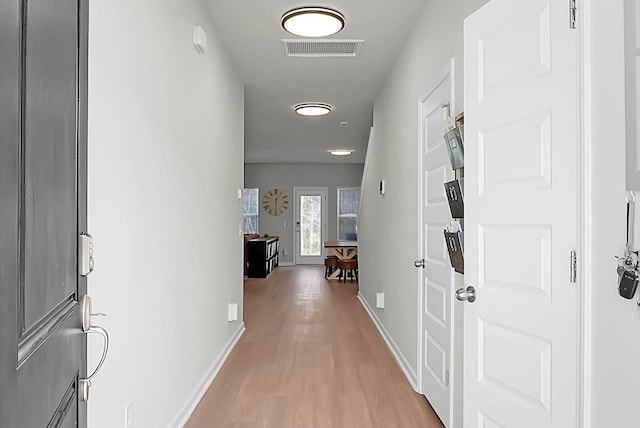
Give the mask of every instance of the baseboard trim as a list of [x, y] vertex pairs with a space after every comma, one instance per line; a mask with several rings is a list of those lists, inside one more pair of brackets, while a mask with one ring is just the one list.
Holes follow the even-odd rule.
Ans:
[[295, 266], [295, 262], [279, 262], [279, 266], [288, 267]]
[[391, 336], [375, 313], [373, 309], [364, 297], [360, 291], [357, 296], [383, 338], [394, 358], [409, 382], [415, 391], [418, 392], [417, 384], [417, 376], [415, 372], [411, 367], [404, 355], [400, 350], [393, 340]]
[[191, 416], [196, 407], [217, 375], [230, 353], [236, 345], [246, 328], [243, 321], [236, 331], [225, 345], [222, 351], [207, 371], [204, 376], [195, 389], [180, 411], [168, 426], [168, 428], [183, 428]]

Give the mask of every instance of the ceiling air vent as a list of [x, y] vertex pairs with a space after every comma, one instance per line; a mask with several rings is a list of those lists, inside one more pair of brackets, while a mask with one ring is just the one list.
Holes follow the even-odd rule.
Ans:
[[282, 39], [286, 56], [305, 57], [353, 57], [358, 56], [365, 40], [338, 40], [316, 39]]

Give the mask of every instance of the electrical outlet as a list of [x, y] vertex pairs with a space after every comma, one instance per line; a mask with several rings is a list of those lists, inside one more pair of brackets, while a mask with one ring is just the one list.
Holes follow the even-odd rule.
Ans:
[[133, 401], [129, 401], [125, 406], [125, 423], [124, 427], [127, 428], [134, 428], [134, 420], [133, 405]]
[[382, 309], [384, 309], [384, 292], [377, 292], [376, 295], [376, 307]]
[[228, 308], [228, 321], [230, 322], [238, 320], [238, 304], [236, 303], [229, 303]]

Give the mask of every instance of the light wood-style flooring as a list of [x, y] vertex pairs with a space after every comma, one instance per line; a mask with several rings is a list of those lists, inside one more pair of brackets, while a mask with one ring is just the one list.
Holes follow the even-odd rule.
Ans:
[[441, 428], [442, 425], [424, 397], [414, 392], [394, 360], [382, 338], [356, 296], [357, 284], [324, 280], [324, 267], [279, 267], [266, 279], [245, 279], [244, 312], [246, 330], [184, 428], [236, 427], [311, 428], [327, 427], [340, 428], [394, 428]]

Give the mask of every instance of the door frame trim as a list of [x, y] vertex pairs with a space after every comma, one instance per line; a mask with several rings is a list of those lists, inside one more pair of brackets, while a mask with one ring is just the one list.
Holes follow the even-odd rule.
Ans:
[[[293, 237], [293, 248], [294, 252], [293, 257], [293, 261], [294, 265], [303, 264], [298, 261], [299, 255], [299, 251], [297, 238], [298, 234], [297, 228], [298, 208], [298, 202], [297, 191], [318, 191], [324, 193], [325, 199], [322, 208], [322, 216], [325, 220], [322, 226], [322, 240], [323, 242], [327, 240], [328, 220], [328, 202], [329, 194], [328, 187], [316, 187], [294, 186], [293, 189], [293, 220], [294, 224], [292, 229]], [[321, 251], [321, 258], [325, 255], [324, 247]]]
[[578, 277], [579, 295], [578, 310], [580, 311], [578, 319], [579, 324], [578, 357], [579, 372], [578, 387], [578, 427], [591, 428], [592, 380], [592, 313], [593, 275], [591, 267], [593, 263], [593, 213], [591, 209], [593, 185], [592, 158], [592, 132], [591, 121], [592, 113], [591, 102], [592, 84], [591, 80], [592, 58], [591, 48], [592, 23], [591, 0], [582, 2], [577, 10], [578, 52], [578, 73], [579, 83], [578, 129], [580, 133], [578, 137], [578, 185], [579, 189], [578, 204], [580, 225], [578, 231]]
[[[89, 47], [89, 0], [78, 0], [80, 33], [78, 51], [78, 86], [77, 127], [76, 131], [77, 139], [77, 165], [76, 200], [78, 213], [77, 218], [77, 229], [78, 249], [81, 233], [88, 232], [88, 112]], [[87, 334], [82, 334], [82, 344], [84, 351], [84, 358], [81, 359], [79, 377], [84, 379], [87, 375], [87, 360], [88, 356], [87, 341]], [[88, 404], [78, 398], [78, 417], [80, 428], [88, 424]], [[78, 294], [77, 298], [78, 303], [87, 292], [87, 277], [81, 275], [78, 268]], [[77, 267], [81, 266], [82, 260], [82, 254], [78, 250]]]
[[[422, 131], [423, 104], [447, 77], [451, 79], [450, 110], [454, 115], [456, 110], [455, 101], [455, 58], [450, 58], [448, 64], [432, 79], [432, 83], [420, 94], [417, 100], [418, 128], [417, 148], [418, 188], [418, 245], [417, 252], [419, 260], [425, 258], [424, 247], [424, 230], [422, 221], [424, 213], [424, 195], [423, 158], [422, 147], [424, 143]], [[418, 316], [417, 343], [417, 376], [415, 388], [418, 393], [423, 394], [423, 379], [424, 375], [423, 364], [424, 355], [422, 343], [424, 300], [424, 288], [422, 271], [418, 269], [417, 282], [418, 287], [417, 312]], [[450, 422], [454, 420], [455, 387], [456, 374], [455, 365], [455, 335], [456, 331], [453, 313], [455, 303], [453, 299], [449, 302], [451, 327], [449, 365], [449, 389], [450, 397], [449, 414]]]
[[[2, 97], [0, 104], [0, 113], [7, 125], [0, 128], [0, 169], [3, 178], [0, 182], [0, 197], [3, 201], [3, 206], [17, 207], [19, 202], [19, 181], [18, 177], [19, 153], [18, 149], [20, 134], [19, 125], [21, 118], [19, 103], [20, 102], [21, 14], [22, 3], [17, 1], [3, 3], [3, 12], [0, 16], [0, 24], [3, 30], [4, 43], [0, 43], [0, 72], [3, 76]], [[0, 217], [3, 222], [3, 227], [0, 231], [0, 256], [3, 260], [4, 268], [0, 272], [0, 281], [4, 284], [0, 289], [0, 384], [9, 391], [0, 391], [0, 426], [16, 426], [17, 418], [14, 410], [17, 406], [17, 379], [15, 375], [17, 362], [17, 343], [18, 327], [16, 307], [18, 300], [18, 241], [19, 218], [17, 209], [4, 209], [0, 205]]]

